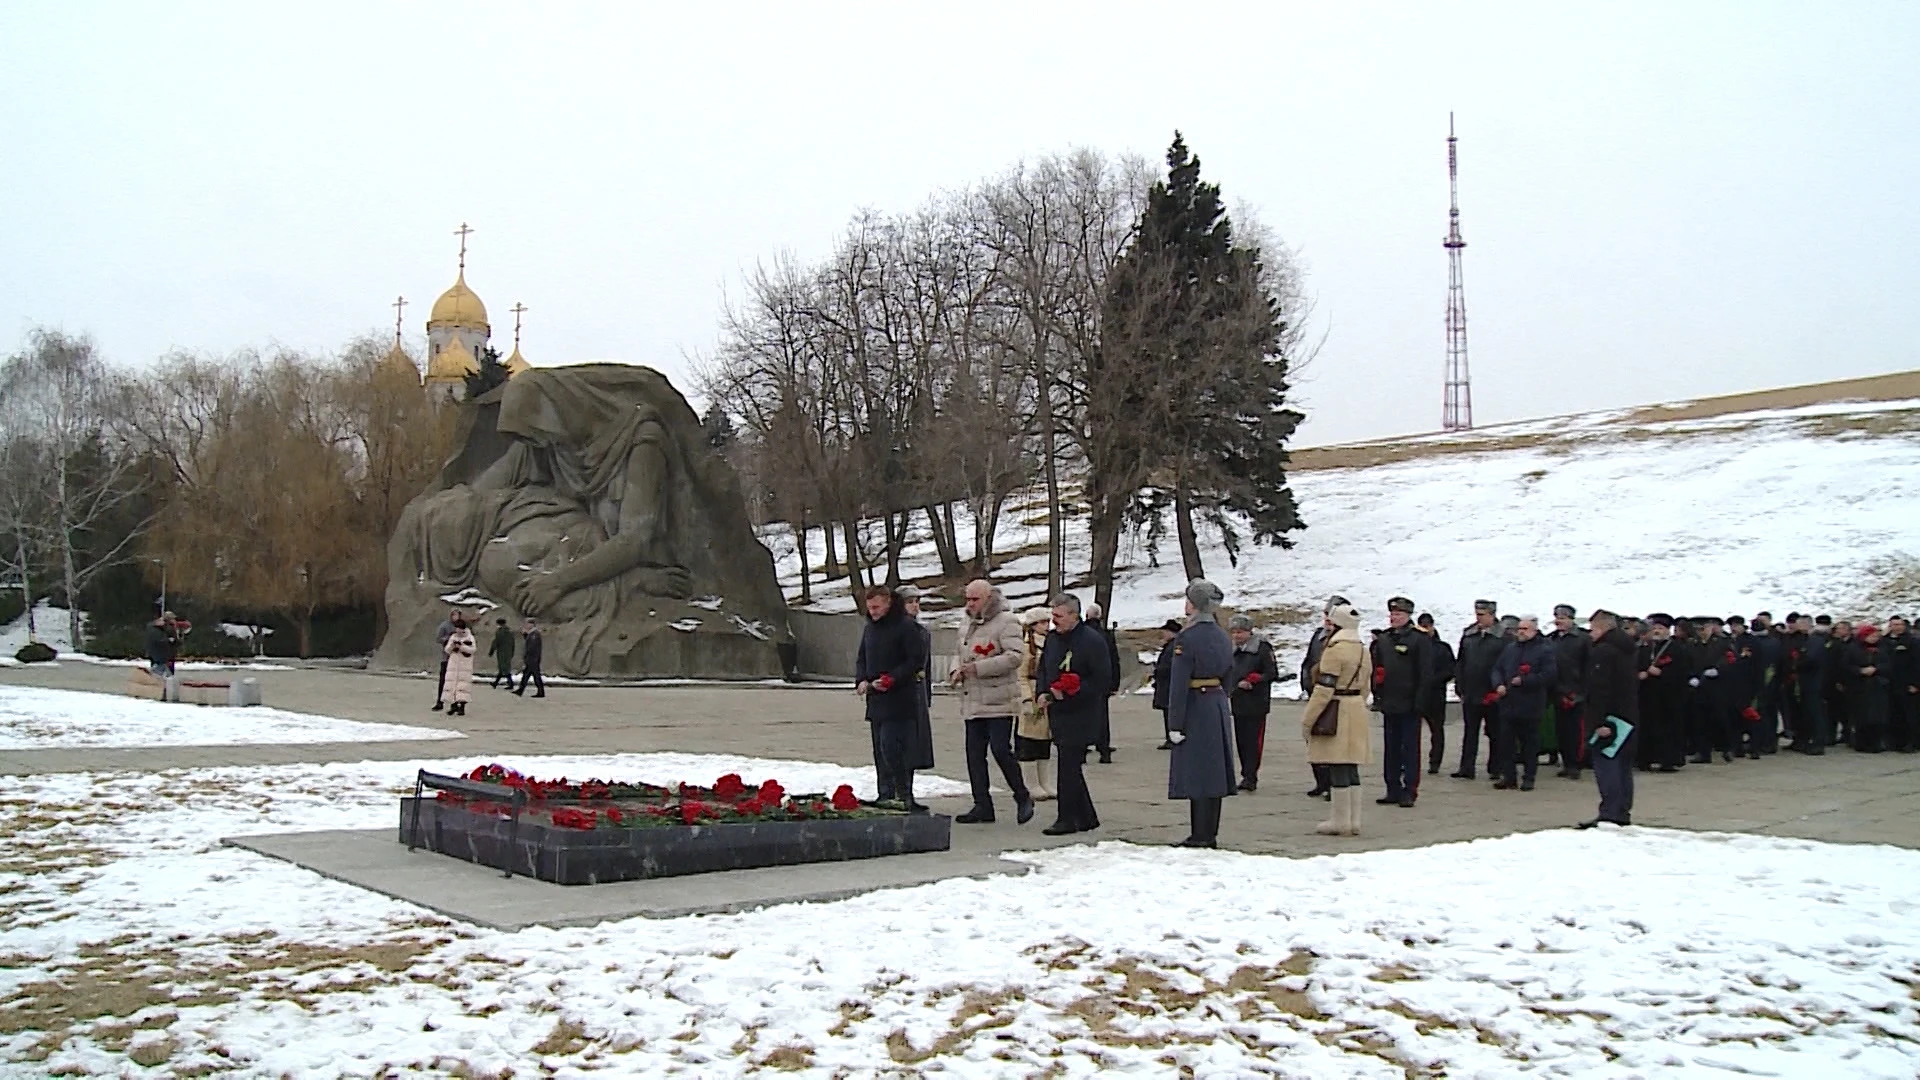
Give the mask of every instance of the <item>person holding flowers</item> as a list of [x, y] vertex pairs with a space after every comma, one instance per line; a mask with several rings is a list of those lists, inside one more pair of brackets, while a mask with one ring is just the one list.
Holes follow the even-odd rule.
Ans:
[[1034, 816], [1035, 807], [1012, 747], [1015, 714], [1020, 707], [1019, 671], [1024, 653], [1021, 621], [1008, 609], [1003, 593], [984, 579], [969, 582], [964, 590], [965, 618], [948, 682], [957, 688], [965, 734], [966, 761], [973, 800], [972, 808], [954, 819], [961, 824], [990, 823], [997, 817], [990, 790], [989, 751], [1013, 794], [1018, 823], [1025, 824]]
[[1539, 762], [1540, 722], [1546, 711], [1548, 695], [1557, 681], [1557, 652], [1553, 642], [1540, 635], [1538, 619], [1530, 615], [1519, 618], [1513, 636], [1492, 668], [1492, 688], [1485, 703], [1498, 709], [1499, 721], [1496, 730], [1496, 789], [1533, 791]]
[[911, 742], [921, 705], [919, 676], [925, 664], [925, 646], [918, 625], [907, 617], [905, 606], [894, 592], [881, 584], [866, 589], [864, 601], [868, 622], [864, 629], [855, 662], [856, 693], [864, 699], [866, 718], [870, 725], [876, 773], [877, 800], [882, 803], [900, 803], [911, 809], [919, 808], [913, 796]]
[[1105, 637], [1081, 619], [1081, 602], [1077, 596], [1063, 592], [1050, 600], [1052, 630], [1043, 646], [1036, 696], [1045, 704], [1053, 742], [1059, 754], [1057, 821], [1042, 832], [1053, 837], [1098, 829], [1100, 823], [1085, 780], [1084, 767], [1088, 751], [1097, 739], [1098, 719], [1114, 674], [1110, 669], [1109, 652]]

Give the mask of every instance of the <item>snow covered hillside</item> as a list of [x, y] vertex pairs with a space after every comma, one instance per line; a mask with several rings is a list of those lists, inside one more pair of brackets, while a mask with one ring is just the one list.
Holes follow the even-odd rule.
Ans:
[[[1920, 399], [1876, 402], [1835, 402], [1680, 420], [1657, 420], [1658, 409], [1594, 414], [1303, 454], [1292, 480], [1307, 526], [1290, 550], [1247, 548], [1234, 568], [1215, 540], [1204, 551], [1205, 568], [1236, 606], [1254, 611], [1272, 636], [1285, 643], [1304, 639], [1322, 599], [1336, 591], [1383, 618], [1386, 598], [1405, 593], [1449, 629], [1466, 623], [1474, 598], [1494, 598], [1505, 612], [1548, 615], [1556, 602], [1630, 612], [1729, 613], [1810, 608], [1883, 617], [1881, 607], [1920, 600]], [[1125, 548], [1113, 607], [1121, 627], [1148, 627], [1179, 613], [1183, 574], [1170, 536], [1156, 569], [1138, 545]], [[1008, 513], [996, 550], [1017, 556], [995, 573], [1017, 603], [1036, 602], [1045, 584], [1045, 506], [1029, 493]], [[822, 583], [820, 537], [812, 535], [816, 610], [851, 610], [845, 579]], [[1070, 582], [1089, 565], [1084, 517], [1068, 522], [1067, 563]], [[902, 573], [919, 580], [937, 579], [939, 563], [929, 540], [911, 546]], [[789, 534], [774, 541], [786, 590], [797, 595], [798, 567]], [[970, 522], [960, 523], [962, 548], [970, 550]], [[1313, 467], [1345, 458], [1376, 463]]]

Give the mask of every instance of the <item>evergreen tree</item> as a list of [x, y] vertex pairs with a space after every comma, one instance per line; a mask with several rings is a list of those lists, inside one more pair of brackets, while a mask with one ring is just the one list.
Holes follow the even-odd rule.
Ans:
[[1141, 464], [1148, 475], [1134, 506], [1135, 519], [1147, 525], [1150, 548], [1159, 540], [1164, 510], [1171, 507], [1186, 573], [1203, 577], [1195, 522], [1216, 527], [1236, 565], [1241, 542], [1238, 519], [1245, 518], [1256, 541], [1288, 547], [1287, 532], [1303, 527], [1285, 477], [1286, 444], [1302, 417], [1286, 407], [1288, 326], [1281, 301], [1264, 284], [1259, 249], [1237, 243], [1217, 185], [1201, 180], [1200, 165], [1177, 132], [1167, 155], [1168, 177], [1152, 186], [1136, 237], [1114, 271], [1103, 312], [1103, 376], [1119, 385], [1095, 392], [1115, 405], [1105, 422], [1124, 424], [1140, 442]]
[[719, 451], [724, 451], [732, 446], [736, 438], [736, 430], [731, 418], [719, 402], [715, 401], [709, 405], [702, 417], [702, 424], [710, 446]]

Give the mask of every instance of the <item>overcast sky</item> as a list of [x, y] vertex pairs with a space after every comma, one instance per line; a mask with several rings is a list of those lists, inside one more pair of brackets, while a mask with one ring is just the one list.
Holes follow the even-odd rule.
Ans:
[[473, 224], [468, 281], [488, 304], [496, 342], [510, 348], [513, 303], [528, 305], [524, 351], [540, 364], [610, 358], [657, 365], [684, 384], [687, 355], [711, 348], [720, 300], [748, 266], [783, 249], [818, 256], [859, 207], [898, 211], [1031, 157], [1076, 146], [1159, 157], [1178, 127], [1230, 200], [1245, 200], [1304, 257], [1326, 343], [1300, 391], [1307, 444], [1428, 430], [1439, 424], [1444, 348], [1447, 111], [1457, 111], [1475, 420], [1489, 422], [1920, 367], [1920, 5], [1912, 3], [1008, 5], [973, 4], [381, 5], [10, 4], [0, 9], [0, 346], [40, 324], [93, 333], [111, 360], [140, 365], [173, 348], [219, 351], [272, 344], [322, 351], [391, 324], [393, 297], [407, 295], [410, 339], [453, 276], [457, 224]]

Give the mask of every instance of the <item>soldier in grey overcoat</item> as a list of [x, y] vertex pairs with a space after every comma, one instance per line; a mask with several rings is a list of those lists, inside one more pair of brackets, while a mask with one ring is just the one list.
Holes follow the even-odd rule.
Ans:
[[1174, 744], [1170, 761], [1169, 798], [1190, 801], [1191, 834], [1180, 846], [1212, 848], [1216, 846], [1223, 798], [1236, 792], [1234, 730], [1226, 681], [1233, 668], [1233, 643], [1214, 614], [1223, 596], [1218, 587], [1202, 579], [1190, 583], [1185, 594], [1188, 624], [1174, 640], [1167, 719], [1170, 741]]

